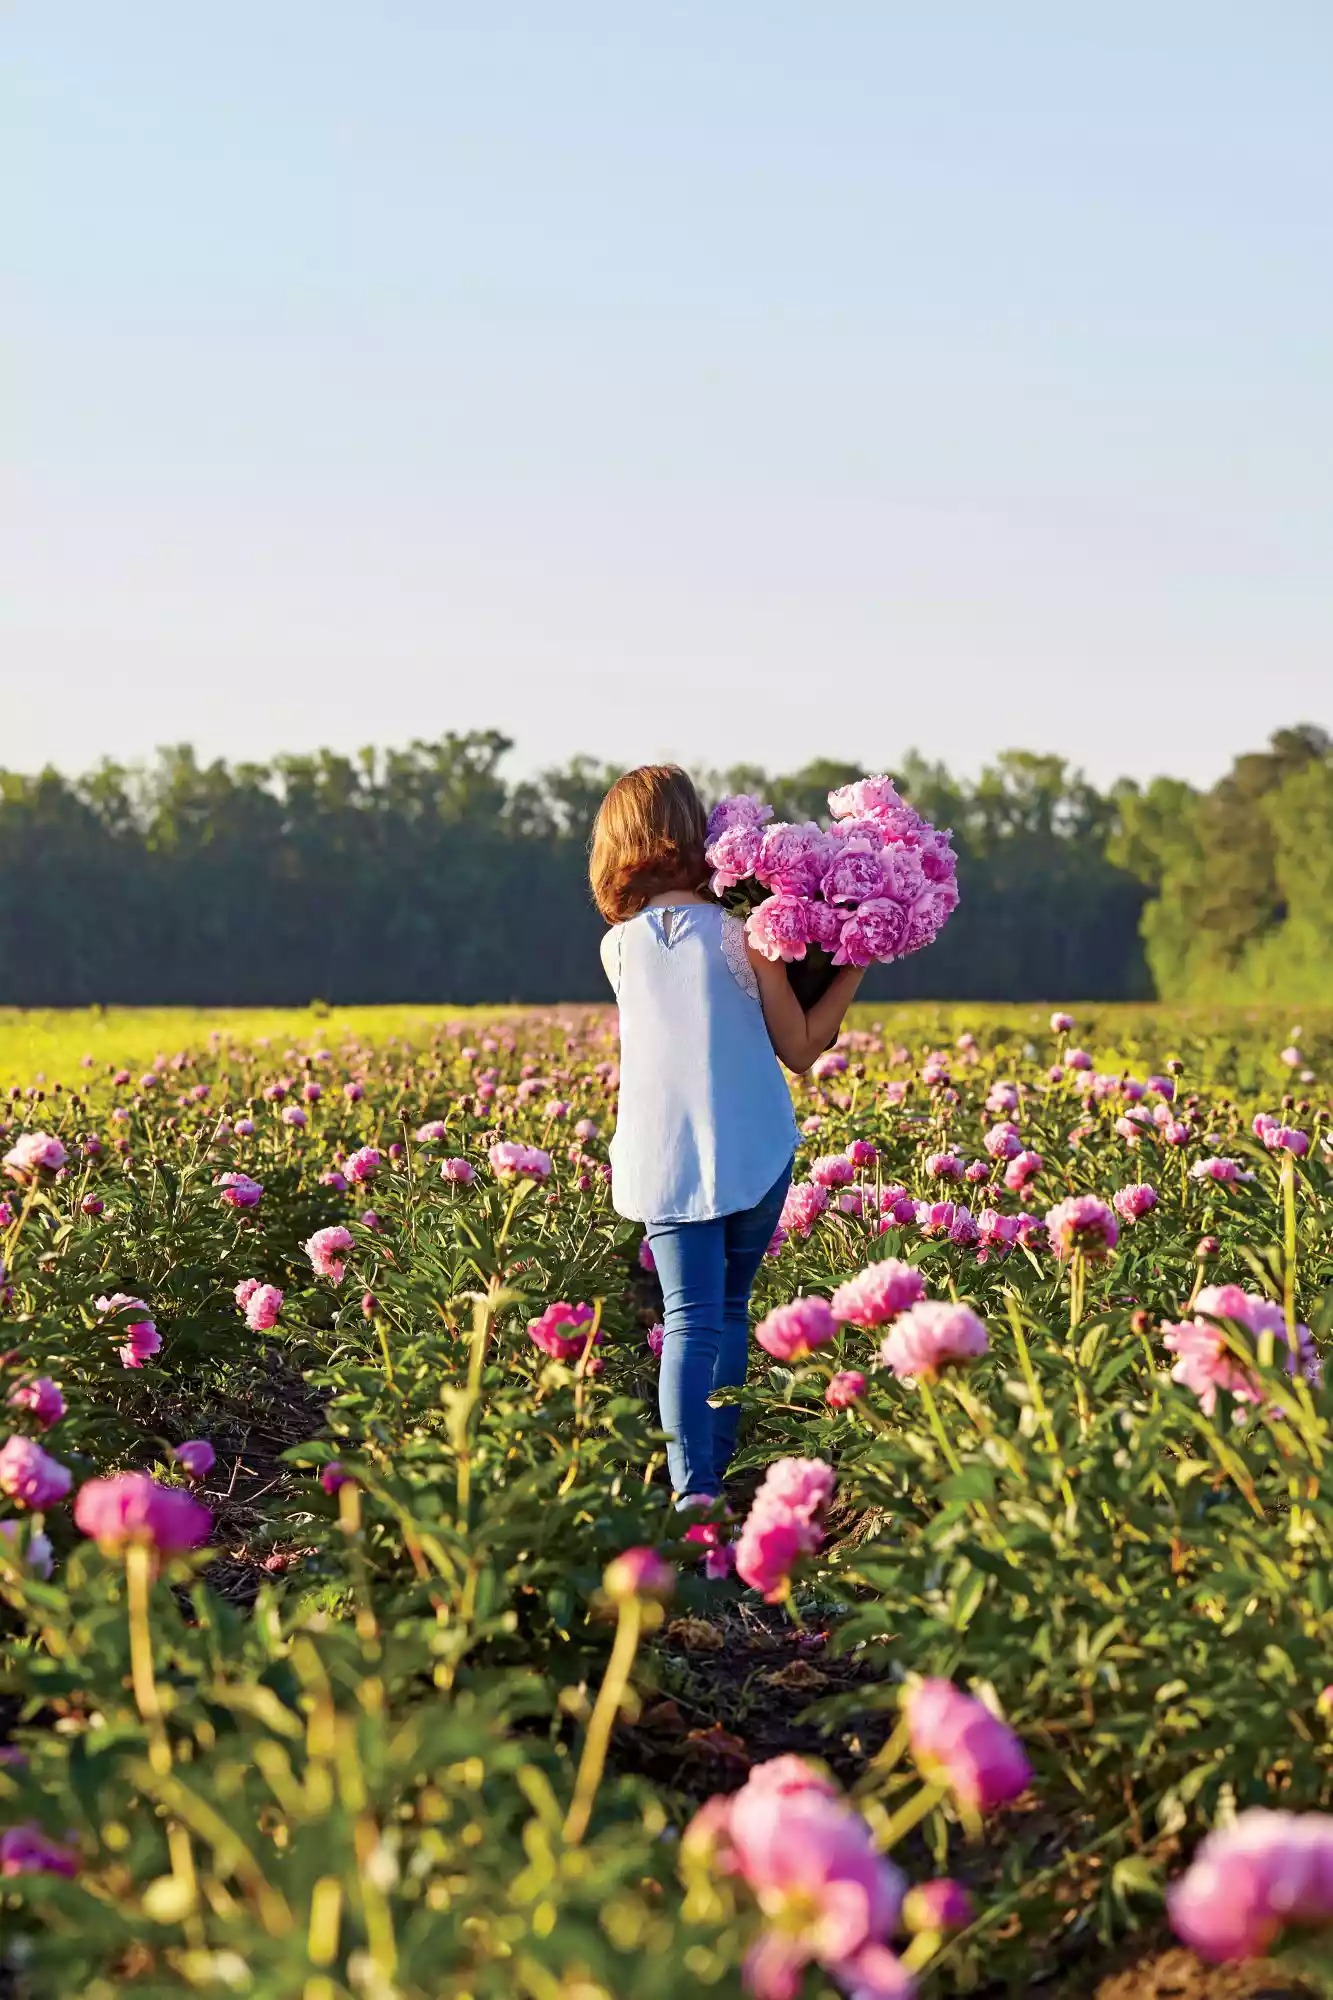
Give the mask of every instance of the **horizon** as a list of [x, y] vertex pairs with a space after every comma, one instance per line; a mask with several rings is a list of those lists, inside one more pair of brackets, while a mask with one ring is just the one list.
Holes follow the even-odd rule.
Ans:
[[795, 767], [809, 742], [872, 741], [890, 766], [906, 747], [969, 772], [1014, 742], [1079, 765], [1098, 786], [1162, 770], [1204, 785], [1294, 717], [1330, 722], [1327, 542], [1333, 511], [1333, 272], [1322, 252], [1333, 140], [1324, 102], [1333, 14], [1298, 5], [1276, 26], [1238, 3], [1160, 11], [1135, 0], [1108, 25], [1025, 0], [996, 16], [898, 15], [856, 0], [817, 20], [791, 0], [629, 17], [609, 0], [570, 0], [557, 19], [531, 0], [474, 19], [413, 0], [372, 20], [350, 0], [236, 1], [224, 20], [155, 0], [118, 15], [93, 0], [57, 0], [8, 15], [3, 78], [13, 274], [4, 340], [14, 395], [0, 566], [6, 764], [76, 771], [182, 740], [234, 762], [317, 741], [340, 751], [502, 723], [525, 773], [582, 751], [604, 761]]

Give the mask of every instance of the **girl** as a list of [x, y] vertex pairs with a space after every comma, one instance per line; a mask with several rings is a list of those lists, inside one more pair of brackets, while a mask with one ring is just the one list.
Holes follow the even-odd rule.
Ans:
[[798, 1136], [789, 1091], [777, 1061], [802, 1074], [835, 1037], [864, 973], [843, 968], [822, 998], [805, 1012], [791, 989], [784, 967], [750, 950], [742, 921], [726, 913], [708, 893], [704, 808], [688, 776], [676, 766], [645, 766], [623, 776], [603, 799], [594, 825], [590, 873], [594, 900], [609, 925], [601, 956], [619, 1005], [621, 1048], [619, 1115], [611, 1150], [614, 1207], [645, 1226], [666, 1304], [659, 1396], [676, 1504], [698, 1504], [718, 1495], [738, 1435], [739, 1409], [709, 1406], [713, 1390], [744, 1383], [748, 1356], [748, 1310], [751, 1287], [782, 1212]]

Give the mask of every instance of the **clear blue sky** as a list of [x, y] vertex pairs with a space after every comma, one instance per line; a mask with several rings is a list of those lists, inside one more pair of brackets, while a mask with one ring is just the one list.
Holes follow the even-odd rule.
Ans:
[[0, 764], [77, 766], [183, 739], [231, 758], [500, 725], [528, 768], [572, 753], [794, 764], [819, 751], [888, 766], [910, 744], [968, 770], [1008, 744], [1069, 753], [1098, 778], [1171, 769], [1205, 781], [1285, 721], [1333, 721], [1333, 10], [1325, 0], [1127, 0], [1113, 9], [1011, 0], [226, 0], [12, 0], [0, 17], [0, 195], [8, 272], [0, 339], [9, 408], [0, 561]]

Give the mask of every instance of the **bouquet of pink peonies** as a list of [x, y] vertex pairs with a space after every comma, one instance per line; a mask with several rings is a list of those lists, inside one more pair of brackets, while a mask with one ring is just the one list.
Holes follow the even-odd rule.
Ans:
[[728, 910], [745, 918], [748, 942], [768, 959], [786, 961], [791, 983], [806, 1008], [827, 988], [837, 967], [894, 961], [930, 944], [959, 903], [955, 858], [948, 831], [939, 832], [901, 799], [891, 778], [872, 776], [828, 794], [832, 825], [773, 823], [771, 808], [748, 794], [724, 798], [709, 815], [706, 852], [713, 892]]

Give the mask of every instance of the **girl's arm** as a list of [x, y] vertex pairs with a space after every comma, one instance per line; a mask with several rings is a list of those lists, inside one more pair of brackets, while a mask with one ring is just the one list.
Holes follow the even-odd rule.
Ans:
[[808, 1011], [803, 1009], [791, 986], [784, 963], [772, 961], [749, 948], [749, 956], [758, 980], [762, 1009], [772, 1044], [781, 1061], [794, 1073], [804, 1073], [833, 1042], [864, 976], [864, 968], [840, 967], [828, 989]]

